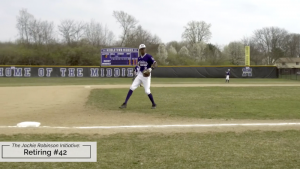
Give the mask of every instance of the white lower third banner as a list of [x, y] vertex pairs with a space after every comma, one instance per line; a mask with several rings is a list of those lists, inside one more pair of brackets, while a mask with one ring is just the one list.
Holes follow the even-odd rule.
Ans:
[[97, 162], [97, 142], [0, 142], [0, 162]]

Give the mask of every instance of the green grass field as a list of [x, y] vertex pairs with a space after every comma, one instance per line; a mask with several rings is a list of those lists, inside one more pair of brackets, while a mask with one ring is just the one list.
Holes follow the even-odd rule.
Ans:
[[279, 78], [282, 79], [296, 80], [300, 81], [300, 75], [298, 74], [292, 74], [288, 75], [279, 75]]
[[6, 169], [10, 168], [47, 169], [54, 169], [70, 168], [83, 169], [87, 168], [100, 169], [120, 169], [147, 168], [151, 169], [170, 168], [174, 169], [197, 168], [259, 168], [263, 169], [270, 168], [286, 168], [288, 169], [300, 167], [300, 131], [268, 132], [248, 131], [250, 132], [238, 133], [229, 132], [227, 133], [188, 133], [166, 134], [146, 134], [142, 133], [122, 134], [117, 134], [108, 136], [90, 135], [29, 135], [16, 135], [10, 136], [0, 135], [0, 141], [63, 141], [97, 141], [97, 153], [97, 163], [0, 163], [0, 168]]
[[[111, 84], [115, 85], [120, 84], [132, 84], [132, 78], [0, 78], [0, 86], [41, 86], [64, 85], [107, 85]], [[225, 78], [151, 78], [152, 84], [169, 84], [180, 83], [184, 84], [189, 83], [204, 83], [220, 84], [225, 83]], [[299, 83], [299, 81], [295, 81], [287, 79], [252, 79], [248, 78], [242, 79], [236, 79], [232, 78], [230, 83], [241, 84], [256, 84], [273, 83], [277, 84], [288, 83]]]
[[299, 107], [300, 97], [294, 97], [300, 95], [300, 87], [215, 87], [201, 87], [179, 88], [152, 88], [151, 91], [158, 106], [155, 110], [150, 109], [151, 107], [151, 103], [143, 88], [139, 88], [135, 90], [128, 103], [127, 109], [119, 110], [119, 106], [124, 102], [128, 89], [96, 89], [92, 90], [87, 103], [89, 105], [105, 111], [113, 110], [115, 111], [143, 113], [149, 114], [169, 116], [178, 116], [194, 118], [219, 119], [300, 119]]
[[[263, 169], [268, 168], [300, 168], [300, 130], [287, 130], [285, 131], [261, 131], [231, 132], [189, 133], [135, 133], [103, 135], [97, 133], [88, 135], [74, 134], [32, 134], [0, 135], [0, 141], [86, 141], [97, 142], [97, 163], [0, 163], [0, 169], [12, 169], [16, 168], [41, 169], [87, 168], [91, 169], [138, 168], [149, 169], [170, 168], [174, 169], [203, 168], [259, 168]], [[122, 111], [118, 108], [125, 99], [128, 89], [93, 89], [86, 104], [97, 110], [124, 113], [132, 112], [165, 117], [186, 117], [196, 119], [204, 118], [213, 119], [300, 119], [299, 107], [300, 103], [300, 87], [194, 87], [190, 88], [181, 87], [177, 88], [150, 88], [158, 105], [156, 110], [150, 109], [151, 104], [143, 88], [138, 88], [133, 94], [128, 104], [128, 108]], [[0, 86], [34, 86], [57, 85], [71, 85], [130, 84], [132, 79], [88, 78], [48, 78], [0, 78]], [[178, 79], [152, 78], [152, 84], [184, 83], [223, 84], [225, 79]], [[291, 84], [300, 82], [286, 79], [232, 79], [230, 83], [237, 84]]]

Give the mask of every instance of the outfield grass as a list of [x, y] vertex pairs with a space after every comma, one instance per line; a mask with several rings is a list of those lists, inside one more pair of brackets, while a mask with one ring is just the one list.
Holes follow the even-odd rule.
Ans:
[[[122, 84], [132, 84], [132, 78], [0, 78], [0, 86], [41, 86], [64, 85], [102, 85], [115, 84], [113, 85]], [[162, 84], [169, 83], [167, 84], [182, 83], [206, 83], [221, 84], [225, 83], [225, 78], [151, 78], [152, 84]], [[260, 83], [258, 84], [269, 83], [299, 83], [299, 81], [295, 81], [286, 79], [252, 79], [248, 78], [242, 79], [238, 79], [232, 78], [230, 83], [239, 84], [255, 84]]]
[[279, 78], [282, 79], [286, 79], [289, 80], [287, 79], [292, 80], [299, 80], [300, 82], [300, 75], [298, 74], [293, 74], [289, 75], [279, 75]]
[[88, 100], [87, 105], [95, 107], [104, 111], [114, 110], [115, 111], [143, 113], [150, 114], [170, 116], [177, 116], [198, 118], [219, 119], [300, 119], [299, 107], [300, 103], [300, 87], [217, 87], [191, 87], [189, 88], [152, 88], [151, 91], [158, 106], [155, 110], [150, 109], [151, 103], [148, 97], [144, 92], [144, 88], [139, 88], [135, 90], [128, 103], [127, 109], [119, 110], [119, 106], [124, 102], [128, 89], [96, 89], [92, 90]]
[[97, 141], [97, 163], [0, 163], [0, 168], [28, 168], [32, 169], [41, 168], [45, 169], [78, 168], [100, 169], [140, 168], [151, 169], [168, 168], [176, 169], [201, 168], [280, 168], [298, 168], [300, 165], [300, 131], [268, 132], [249, 131], [242, 133], [235, 133], [231, 132], [225, 133], [189, 133], [167, 134], [145, 134], [141, 133], [123, 134], [104, 136], [95, 135], [91, 136], [72, 134], [74, 135], [14, 135], [12, 136], [0, 135], [0, 141], [73, 141]]

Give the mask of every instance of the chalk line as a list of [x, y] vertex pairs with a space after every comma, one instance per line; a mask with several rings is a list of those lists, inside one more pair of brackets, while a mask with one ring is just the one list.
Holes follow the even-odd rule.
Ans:
[[46, 126], [32, 127], [28, 127], [8, 126], [0, 126], [0, 128], [39, 128], [52, 129], [117, 129], [136, 128], [186, 128], [190, 127], [188, 128], [215, 127], [233, 127], [244, 126], [248, 127], [263, 126], [300, 126], [300, 123], [235, 123], [237, 124], [232, 123], [229, 123], [225, 124], [184, 124], [164, 125], [133, 125], [113, 126], [74, 126], [70, 127], [66, 126]]

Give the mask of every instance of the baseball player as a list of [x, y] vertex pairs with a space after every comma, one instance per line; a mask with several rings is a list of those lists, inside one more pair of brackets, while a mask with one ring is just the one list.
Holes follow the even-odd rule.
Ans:
[[230, 70], [229, 68], [228, 71], [226, 73], [226, 82], [230, 83], [229, 82]]
[[[138, 67], [140, 66], [136, 66], [133, 73], [134, 75], [132, 81], [134, 81], [138, 74], [140, 68]], [[141, 84], [138, 86], [143, 87], [143, 85]]]
[[[157, 68], [157, 63], [151, 55], [146, 53], [146, 46], [143, 44], [142, 43], [139, 47], [139, 51], [141, 55], [141, 56], [138, 57], [138, 68], [137, 75], [132, 84], [126, 98], [124, 103], [118, 108], [121, 108], [122, 109], [127, 107], [127, 103], [133, 92], [140, 84], [143, 84], [145, 91], [149, 98], [152, 103], [152, 109], [154, 109], [156, 108], [156, 104], [150, 91], [151, 77], [151, 72], [156, 66]], [[148, 74], [148, 76], [146, 75], [144, 74]]]

